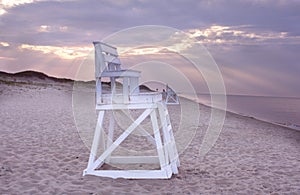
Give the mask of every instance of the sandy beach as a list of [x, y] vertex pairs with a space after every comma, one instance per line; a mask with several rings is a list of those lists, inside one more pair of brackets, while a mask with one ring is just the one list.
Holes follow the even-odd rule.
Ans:
[[[170, 180], [136, 180], [114, 179], [91, 176], [82, 176], [82, 172], [86, 167], [89, 155], [89, 150], [82, 141], [80, 137], [74, 122], [72, 106], [72, 82], [65, 82], [42, 78], [27, 77], [11, 80], [3, 76], [0, 85], [0, 101], [1, 109], [0, 116], [1, 120], [0, 131], [1, 135], [0, 140], [0, 194], [152, 194], [300, 194], [300, 131], [294, 130], [227, 112], [224, 126], [219, 138], [214, 146], [202, 160], [197, 156], [203, 135], [203, 131], [207, 128], [210, 111], [209, 107], [199, 104], [200, 111], [199, 125], [196, 134], [188, 148], [180, 156], [181, 164], [178, 175], [173, 176]], [[176, 107], [172, 107], [171, 118], [173, 126], [178, 126], [177, 116], [180, 111]]]

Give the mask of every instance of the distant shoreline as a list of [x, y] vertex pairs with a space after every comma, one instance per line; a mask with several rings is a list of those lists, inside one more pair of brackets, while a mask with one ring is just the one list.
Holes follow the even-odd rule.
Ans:
[[[229, 113], [235, 114], [241, 116], [253, 119], [263, 122], [279, 126], [287, 128], [293, 130], [300, 131], [300, 126], [295, 124], [284, 124], [279, 122], [275, 122], [271, 121], [261, 118], [251, 115], [244, 114], [242, 113], [236, 112], [227, 108], [225, 111]], [[207, 107], [217, 109], [222, 110], [222, 109], [215, 107], [209, 105], [205, 103], [200, 100], [191, 99], [181, 95], [179, 95], [180, 97], [185, 98], [198, 103]], [[282, 98], [294, 98], [292, 97], [279, 97]], [[252, 96], [255, 97], [260, 97], [258, 96]], [[210, 95], [208, 94], [203, 94], [206, 95]], [[238, 96], [242, 96], [244, 95], [240, 95]], [[270, 98], [274, 98], [272, 97], [270, 96]], [[261, 97], [266, 97], [264, 96], [263, 96]]]

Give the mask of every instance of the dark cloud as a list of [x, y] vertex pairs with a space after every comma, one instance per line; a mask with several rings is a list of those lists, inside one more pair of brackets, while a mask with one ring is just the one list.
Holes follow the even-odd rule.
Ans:
[[[257, 31], [264, 29], [281, 32], [282, 31], [288, 32], [292, 35], [298, 34], [300, 30], [299, 23], [299, 16], [300, 2], [296, 1], [289, 3], [282, 4], [266, 1], [270, 3], [254, 3], [251, 1], [226, 1], [222, 0], [216, 1], [174, 1], [170, 2], [164, 1], [126, 1], [123, 3], [113, 3], [113, 1], [105, 1], [92, 0], [88, 1], [68, 1], [64, 2], [50, 1], [33, 3], [15, 7], [8, 10], [8, 14], [1, 16], [2, 20], [2, 29], [1, 37], [6, 37], [6, 40], [12, 39], [21, 42], [47, 41], [49, 35], [53, 39], [70, 41], [73, 40], [78, 42], [86, 40], [87, 33], [101, 37], [122, 29], [139, 25], [147, 25], [151, 24], [160, 25], [165, 25], [181, 29], [197, 28], [207, 26], [214, 24], [230, 26], [245, 25], [249, 25]], [[71, 30], [66, 33], [54, 33], [48, 34], [35, 32], [40, 25], [61, 26], [68, 26]]]

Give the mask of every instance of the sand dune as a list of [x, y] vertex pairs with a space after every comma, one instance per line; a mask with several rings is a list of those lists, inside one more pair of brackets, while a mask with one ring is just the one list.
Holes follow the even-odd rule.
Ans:
[[[38, 83], [42, 81], [44, 85], [31, 83], [26, 85], [26, 79], [20, 83], [10, 82], [0, 82], [0, 101], [1, 109], [0, 144], [0, 194], [142, 194], [146, 193], [159, 194], [300, 194], [300, 132], [239, 115], [227, 113], [224, 127], [217, 142], [203, 160], [199, 158], [198, 153], [202, 138], [208, 123], [210, 108], [199, 104], [200, 112], [200, 123], [195, 136], [188, 148], [180, 155], [181, 165], [179, 174], [174, 176], [169, 180], [137, 180], [113, 179], [90, 176], [82, 177], [82, 172], [86, 167], [89, 154], [89, 150], [82, 141], [76, 128], [74, 121], [72, 107], [72, 82], [34, 80]], [[176, 107], [172, 107], [172, 113], [171, 117], [174, 127], [179, 125], [176, 118], [180, 112]]]

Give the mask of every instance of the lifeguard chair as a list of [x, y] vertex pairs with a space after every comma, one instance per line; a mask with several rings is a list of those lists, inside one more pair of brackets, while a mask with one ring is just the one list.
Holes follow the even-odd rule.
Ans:
[[174, 90], [167, 85], [166, 84], [166, 88], [163, 93], [163, 99], [164, 99], [166, 104], [169, 105], [176, 105], [180, 104], [179, 101], [178, 95], [176, 94]]
[[[104, 177], [136, 179], [162, 179], [169, 178], [174, 174], [178, 174], [179, 160], [171, 124], [167, 108], [165, 103], [162, 98], [162, 94], [158, 92], [154, 92], [140, 93], [139, 88], [139, 83], [140, 71], [121, 69], [121, 63], [116, 48], [105, 43], [99, 42], [94, 42], [95, 52], [95, 66], [96, 88], [96, 109], [98, 112], [98, 118], [87, 168], [84, 170], [83, 175], [92, 175]], [[155, 146], [157, 152], [157, 156], [113, 156], [112, 153], [149, 115], [152, 124], [153, 136], [146, 131], [143, 132]], [[123, 130], [118, 137], [114, 137], [115, 119], [112, 112], [118, 110], [144, 110], [128, 128]], [[100, 169], [104, 163], [121, 164], [153, 164], [157, 163], [160, 167], [159, 170], [102, 170]], [[104, 116], [106, 112], [110, 112], [109, 121], [108, 132], [106, 137], [103, 127]], [[102, 85], [102, 78], [110, 79], [110, 91], [103, 90]], [[122, 90], [117, 89], [116, 79], [122, 79]], [[101, 154], [97, 154], [98, 146], [102, 147]]]

